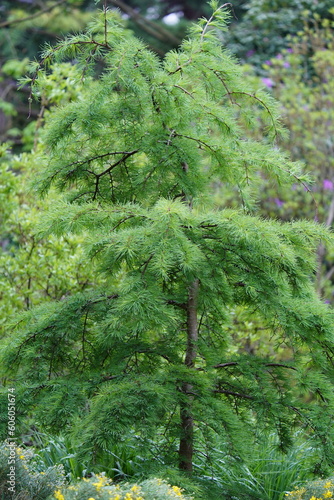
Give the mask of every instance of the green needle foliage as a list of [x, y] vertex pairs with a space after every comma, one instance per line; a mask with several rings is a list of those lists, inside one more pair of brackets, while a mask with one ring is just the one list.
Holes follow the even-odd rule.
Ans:
[[[84, 234], [87, 268], [95, 260], [104, 278], [100, 285], [30, 311], [15, 326], [2, 357], [1, 370], [17, 388], [18, 413], [33, 415], [37, 428], [74, 433], [79, 452], [96, 464], [105, 450], [131, 438], [141, 460], [154, 468], [167, 463], [191, 473], [202, 449], [209, 458], [218, 436], [225, 452], [238, 457], [247, 454], [261, 429], [274, 429], [284, 450], [290, 442], [290, 431], [299, 424], [321, 444], [328, 459], [332, 460], [333, 365], [333, 314], [314, 292], [313, 277], [316, 267], [316, 249], [320, 240], [332, 243], [332, 236], [320, 225], [306, 221], [287, 223], [260, 219], [251, 213], [253, 192], [263, 173], [275, 183], [305, 181], [299, 166], [278, 150], [274, 142], [281, 131], [275, 103], [266, 93], [249, 87], [233, 57], [219, 45], [218, 30], [226, 30], [226, 12], [212, 1], [213, 16], [196, 24], [178, 51], [169, 52], [162, 62], [126, 30], [114, 13], [104, 12], [86, 33], [62, 40], [55, 48], [47, 49], [31, 81], [36, 93], [40, 93], [47, 65], [70, 59], [81, 69], [83, 90], [78, 98], [49, 113], [43, 138], [46, 150], [35, 187], [44, 196], [52, 186], [64, 193], [63, 201], [53, 204], [40, 229], [42, 235]], [[268, 333], [286, 353], [284, 364], [269, 355], [263, 358], [232, 348], [234, 339], [229, 335], [232, 311], [237, 306], [254, 312]], [[218, 182], [239, 187], [240, 210], [218, 209], [213, 202], [213, 186]], [[260, 109], [266, 118], [262, 142], [247, 138], [246, 128], [254, 126]]]

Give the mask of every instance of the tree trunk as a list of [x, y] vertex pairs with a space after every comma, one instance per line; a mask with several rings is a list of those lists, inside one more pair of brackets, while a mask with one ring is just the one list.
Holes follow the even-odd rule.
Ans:
[[[193, 447], [194, 449], [193, 437], [194, 425], [192, 413], [192, 398], [193, 386], [185, 381], [182, 385], [182, 391], [185, 395], [185, 399], [180, 406], [181, 433], [179, 451], [179, 468], [191, 474], [193, 469]], [[185, 365], [191, 369], [194, 367], [197, 354], [198, 328], [197, 321], [197, 299], [198, 293], [199, 281], [197, 278], [189, 288], [189, 292], [187, 306], [187, 341], [185, 361]]]

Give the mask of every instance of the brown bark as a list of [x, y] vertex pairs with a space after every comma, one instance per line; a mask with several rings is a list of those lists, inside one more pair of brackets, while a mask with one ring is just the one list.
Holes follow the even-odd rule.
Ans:
[[[334, 272], [334, 266], [323, 276], [323, 269], [322, 267], [325, 260], [326, 254], [326, 250], [325, 246], [321, 243], [318, 248], [317, 253], [318, 266], [317, 270], [316, 279], [316, 288], [319, 295], [321, 296], [323, 292], [323, 287], [325, 282], [330, 279]], [[325, 223], [327, 227], [331, 227], [334, 219], [334, 196], [333, 196], [328, 212], [326, 221]]]
[[[179, 451], [179, 468], [184, 471], [191, 474], [193, 469], [194, 437], [194, 422], [192, 412], [193, 386], [185, 381], [182, 385], [182, 391], [185, 396], [185, 400], [181, 403], [180, 410], [181, 432]], [[187, 310], [187, 341], [185, 361], [185, 365], [190, 369], [194, 369], [197, 352], [198, 331], [197, 316], [197, 300], [199, 284], [199, 280], [197, 278], [189, 288], [189, 292], [186, 310]]]

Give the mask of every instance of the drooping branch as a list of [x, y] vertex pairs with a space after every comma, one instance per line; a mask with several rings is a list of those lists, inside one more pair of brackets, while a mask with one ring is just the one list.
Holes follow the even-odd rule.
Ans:
[[[80, 165], [88, 164], [95, 160], [102, 159], [109, 156], [118, 155], [129, 155], [133, 154], [139, 150], [136, 150], [131, 152], [125, 151], [121, 151], [109, 152], [91, 157], [82, 160], [78, 160], [70, 163], [66, 165], [66, 168], [74, 166], [82, 166]], [[96, 175], [101, 175], [99, 174], [93, 174]], [[108, 172], [110, 169], [109, 167]]]
[[[271, 111], [264, 101], [255, 95], [255, 93], [244, 92], [240, 91], [229, 91], [227, 88], [227, 93], [224, 95], [228, 95], [230, 97], [233, 95], [237, 94], [239, 95], [243, 95], [255, 100], [256, 101], [265, 109], [269, 116], [273, 126], [275, 132], [274, 136], [275, 139], [278, 135], [278, 131], [275, 122], [275, 120]], [[221, 96], [224, 97], [226, 96]]]
[[174, 130], [173, 133], [172, 137], [179, 137], [184, 138], [197, 142], [199, 148], [205, 147], [206, 148], [213, 152], [215, 152], [215, 151], [211, 146], [200, 139], [186, 135], [177, 133]]
[[[200, 40], [203, 42], [204, 37], [210, 25], [215, 18], [216, 14], [216, 11], [207, 21], [202, 31]], [[232, 8], [232, 4], [230, 3], [225, 3], [218, 8], [217, 11], [222, 10], [228, 6]]]
[[112, 153], [115, 154], [123, 154], [124, 156], [119, 160], [115, 163], [113, 164], [104, 171], [98, 174], [95, 174], [97, 178], [100, 178], [111, 171], [112, 170], [117, 166], [126, 160], [126, 159], [135, 154], [140, 150], [137, 149], [129, 152], [117, 153]]
[[289, 369], [297, 371], [297, 369], [295, 367], [279, 363], [266, 363], [265, 366], [268, 367], [280, 367]]
[[131, 7], [127, 4], [121, 0], [108, 0], [111, 4], [121, 9], [125, 13], [139, 26], [150, 35], [159, 40], [163, 42], [170, 43], [174, 45], [180, 45], [181, 41], [180, 39], [176, 37], [170, 32], [164, 28], [156, 23], [144, 17]]
[[127, 158], [138, 152], [138, 150], [134, 150], [134, 151], [126, 153], [122, 158], [113, 164], [108, 167], [107, 169], [97, 175], [95, 172], [89, 172], [92, 173], [95, 177], [95, 189], [94, 194], [92, 199], [95, 200], [99, 191], [99, 184], [100, 178], [107, 174], [108, 174], [116, 167], [120, 164], [125, 162]]
[[[131, 156], [135, 154], [140, 150], [137, 149], [132, 151], [126, 152], [110, 152], [84, 159], [85, 160], [79, 160], [66, 165], [63, 169], [71, 167], [74, 167], [74, 168], [67, 173], [66, 176], [67, 179], [71, 177], [75, 172], [75, 167], [79, 167], [86, 164], [90, 164], [92, 161], [102, 159], [109, 156], [123, 154], [122, 158], [111, 165], [105, 170], [103, 172], [97, 173], [92, 170], [86, 169], [88, 173], [94, 176], [95, 180], [94, 194], [92, 199], [95, 200], [99, 191], [99, 184], [100, 180], [104, 175], [109, 174], [116, 167], [127, 160]], [[51, 178], [51, 181], [56, 177], [57, 173], [56, 171]]]

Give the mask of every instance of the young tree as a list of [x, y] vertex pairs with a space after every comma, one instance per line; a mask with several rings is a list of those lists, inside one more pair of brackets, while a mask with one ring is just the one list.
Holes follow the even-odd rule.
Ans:
[[[180, 469], [191, 473], [199, 452], [212, 449], [219, 439], [226, 452], [241, 456], [259, 430], [275, 429], [284, 447], [288, 445], [293, 425], [303, 425], [323, 445], [327, 458], [331, 459], [333, 394], [331, 381], [333, 349], [333, 313], [316, 295], [313, 286], [318, 240], [331, 241], [331, 236], [319, 224], [303, 221], [286, 224], [258, 218], [251, 213], [251, 189], [261, 181], [261, 172], [280, 183], [303, 180], [298, 163], [293, 163], [274, 146], [277, 134], [281, 132], [274, 101], [265, 93], [248, 87], [236, 62], [218, 43], [217, 30], [226, 30], [226, 11], [212, 1], [213, 16], [196, 24], [178, 51], [169, 52], [162, 62], [124, 28], [114, 13], [104, 12], [88, 32], [66, 39], [43, 54], [43, 65], [69, 58], [82, 69], [83, 94], [50, 114], [43, 138], [46, 149], [35, 188], [43, 195], [53, 186], [65, 194], [62, 202], [54, 203], [39, 230], [45, 235], [83, 234], [86, 241], [86, 267], [95, 259], [105, 280], [100, 285], [28, 312], [17, 324], [2, 355], [2, 371], [17, 385], [18, 412], [33, 415], [36, 426], [75, 433], [80, 450], [97, 462], [100, 453], [114, 443], [134, 436], [139, 456], [156, 459], [153, 463], [177, 463]], [[286, 362], [280, 363], [272, 356], [260, 358], [244, 351], [237, 354], [228, 333], [235, 305], [247, 307], [286, 351]], [[243, 203], [239, 210], [217, 209], [211, 194], [216, 182], [238, 185]], [[245, 126], [251, 127], [260, 107], [268, 119], [262, 142], [246, 139]], [[44, 78], [41, 65], [32, 81], [38, 95]], [[99, 77], [84, 79], [100, 67]]]

